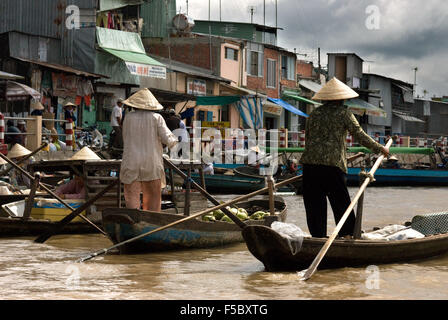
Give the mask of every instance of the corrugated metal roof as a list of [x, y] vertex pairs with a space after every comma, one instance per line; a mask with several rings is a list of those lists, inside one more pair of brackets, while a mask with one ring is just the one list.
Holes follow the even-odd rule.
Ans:
[[108, 76], [96, 74], [78, 70], [70, 67], [57, 64], [50, 63], [37, 61], [21, 58], [16, 58], [16, 59], [27, 62], [39, 65], [53, 69], [69, 73], [72, 73], [79, 76], [91, 77], [96, 78], [100, 78], [104, 77], [105, 78], [109, 78]]
[[68, 5], [75, 5], [82, 9], [96, 9], [97, 4], [97, 0], [8, 0], [0, 0], [0, 33], [12, 31], [18, 31], [33, 35], [37, 35], [55, 38], [60, 38], [62, 33], [66, 31], [65, 26], [65, 21], [68, 16], [65, 11]]
[[393, 111], [393, 114], [398, 117], [406, 121], [411, 122], [425, 123], [426, 122], [422, 120], [405, 113], [397, 112], [399, 111]]
[[302, 86], [307, 89], [311, 91], [316, 93], [320, 91], [322, 89], [322, 85], [312, 81], [306, 80], [300, 80], [299, 83], [300, 86]]

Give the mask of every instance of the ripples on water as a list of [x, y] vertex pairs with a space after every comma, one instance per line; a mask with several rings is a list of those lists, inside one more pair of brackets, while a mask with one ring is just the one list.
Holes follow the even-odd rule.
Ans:
[[[263, 265], [248, 252], [244, 243], [223, 248], [192, 250], [140, 255], [126, 255], [108, 254], [83, 263], [76, 263], [77, 259], [94, 251], [111, 246], [111, 241], [100, 235], [55, 236], [43, 244], [35, 244], [32, 238], [0, 239], [0, 299], [199, 299], [203, 300], [218, 299], [369, 299], [448, 299], [448, 255], [421, 262], [379, 266], [379, 286], [371, 288], [370, 274], [365, 268], [350, 268], [318, 271], [309, 282], [302, 282], [296, 273], [265, 273]], [[369, 188], [365, 197], [364, 216], [364, 229], [409, 221], [415, 214], [445, 211], [448, 206], [445, 188]], [[287, 196], [288, 210], [288, 222], [296, 224], [307, 231], [302, 198], [298, 196]], [[334, 227], [333, 217], [329, 209], [328, 222], [328, 234]], [[353, 187], [350, 191], [352, 196], [358, 191]]]

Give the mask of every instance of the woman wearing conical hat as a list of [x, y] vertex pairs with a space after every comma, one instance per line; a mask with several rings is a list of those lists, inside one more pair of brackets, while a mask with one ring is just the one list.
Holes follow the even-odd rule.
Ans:
[[[346, 139], [348, 132], [361, 144], [374, 152], [389, 155], [389, 151], [365, 133], [352, 113], [344, 105], [344, 101], [360, 96], [349, 87], [334, 77], [312, 99], [319, 100], [325, 103], [313, 111], [307, 120], [305, 138], [306, 142], [304, 154], [301, 159], [303, 166], [303, 197], [306, 211], [308, 228], [313, 237], [322, 238], [327, 237], [327, 196], [330, 202], [336, 222], [340, 220], [351, 202], [346, 183], [347, 166], [346, 155]], [[356, 215], [352, 212], [338, 235], [344, 237], [353, 235]]]
[[168, 129], [162, 116], [154, 111], [159, 111], [164, 109], [148, 89], [142, 89], [123, 102], [123, 104], [131, 108], [131, 112], [127, 112], [123, 124], [123, 145], [124, 143], [122, 162], [120, 172], [120, 179], [124, 186], [124, 192], [127, 208], [140, 208], [140, 192], [143, 192], [143, 210], [157, 211], [161, 211], [161, 190], [165, 185], [165, 174], [163, 160], [163, 145], [167, 145], [171, 149], [178, 141], [177, 137]]
[[[16, 143], [7, 154], [8, 158], [17, 162], [21, 161], [25, 157], [31, 154], [32, 152], [18, 143]], [[9, 173], [9, 177], [12, 185], [18, 187], [28, 186], [30, 181], [28, 177], [27, 177], [20, 171], [16, 169], [12, 169]], [[33, 157], [30, 158], [20, 164], [21, 167], [25, 167], [29, 164], [35, 161]]]

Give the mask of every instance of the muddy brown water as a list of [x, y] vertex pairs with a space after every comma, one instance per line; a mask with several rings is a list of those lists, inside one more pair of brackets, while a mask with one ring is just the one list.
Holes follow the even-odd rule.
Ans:
[[[55, 236], [43, 244], [35, 244], [32, 238], [14, 238], [0, 239], [0, 299], [144, 299], [180, 300], [187, 299], [197, 300], [226, 299], [232, 300], [273, 299], [392, 299], [397, 300], [420, 299], [448, 299], [448, 255], [418, 262], [373, 266], [366, 268], [352, 268], [318, 271], [310, 281], [302, 282], [296, 273], [269, 273], [264, 271], [263, 265], [249, 253], [244, 243], [221, 248], [192, 250], [139, 255], [128, 255], [108, 254], [83, 263], [76, 263], [77, 259], [97, 250], [113, 245], [108, 239], [100, 235]], [[365, 200], [363, 228], [368, 229], [373, 227], [410, 221], [415, 214], [446, 211], [448, 207], [447, 188], [401, 188], [368, 188]], [[288, 206], [288, 222], [296, 224], [307, 232], [302, 196], [285, 196]], [[330, 233], [334, 227], [333, 217], [330, 209], [328, 219]], [[350, 188], [352, 196], [357, 192], [357, 188]], [[220, 196], [225, 200], [232, 196]]]

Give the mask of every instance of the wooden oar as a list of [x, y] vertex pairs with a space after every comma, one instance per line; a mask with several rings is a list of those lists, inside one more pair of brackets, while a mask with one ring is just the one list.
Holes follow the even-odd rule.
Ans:
[[[337, 236], [342, 227], [347, 219], [351, 213], [354, 207], [363, 193], [367, 187], [373, 180], [374, 175], [376, 171], [381, 164], [385, 156], [381, 155], [376, 161], [373, 167], [368, 174], [369, 178], [365, 179], [364, 183], [361, 185], [360, 189], [353, 200], [349, 206], [330, 237], [324, 245], [308, 269], [302, 272], [303, 275], [301, 279], [305, 281], [311, 278], [317, 269], [318, 266], [324, 257], [326, 253]], [[386, 145], [387, 150], [392, 145], [393, 141], [391, 138]]]

